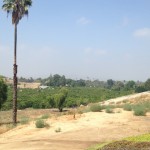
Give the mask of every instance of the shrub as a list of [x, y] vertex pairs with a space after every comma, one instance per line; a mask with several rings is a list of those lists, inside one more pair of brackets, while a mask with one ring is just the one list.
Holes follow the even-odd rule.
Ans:
[[106, 106], [105, 112], [108, 113], [113, 113], [113, 108], [115, 107], [111, 105], [109, 106], [110, 105]]
[[141, 105], [136, 105], [135, 107], [134, 105], [133, 112], [134, 110], [134, 115], [137, 116], [145, 116], [147, 111], [146, 108], [145, 108]]
[[126, 103], [128, 102], [128, 100], [124, 100], [121, 102]]
[[20, 119], [20, 123], [23, 124], [28, 124], [29, 122], [29, 118], [27, 117], [23, 117]]
[[48, 119], [50, 117], [49, 114], [45, 114], [41, 116], [41, 119]]
[[132, 111], [132, 106], [129, 104], [125, 104], [123, 107], [124, 110], [128, 111]]
[[91, 104], [90, 110], [93, 112], [100, 112], [102, 110], [102, 106], [101, 106], [98, 104], [93, 104], [92, 106]]
[[109, 107], [107, 107], [105, 111], [107, 113], [113, 113], [113, 109]]
[[141, 104], [149, 113], [150, 111], [150, 101], [146, 101]]
[[38, 119], [35, 124], [36, 126], [36, 128], [44, 128], [45, 127], [45, 123], [44, 120], [40, 119]]

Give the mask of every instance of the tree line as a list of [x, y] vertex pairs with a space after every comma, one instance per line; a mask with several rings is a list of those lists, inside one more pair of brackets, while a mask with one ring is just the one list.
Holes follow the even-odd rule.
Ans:
[[[29, 107], [37, 109], [42, 108], [57, 108], [61, 111], [62, 111], [64, 107], [73, 107], [82, 105], [86, 105], [90, 103], [98, 102], [121, 96], [132, 94], [138, 92], [142, 92], [150, 90], [150, 80], [149, 78], [146, 82], [124, 81], [115, 81], [111, 79], [108, 80], [103, 82], [98, 80], [97, 79], [98, 83], [102, 83], [103, 84], [99, 85], [98, 86], [96, 81], [84, 80], [85, 84], [85, 86], [57, 86], [49, 86], [49, 88], [45, 89], [18, 89], [18, 103], [17, 107], [18, 109], [22, 109], [29, 108]], [[1, 98], [0, 101], [2, 110], [7, 110], [12, 109], [12, 96], [13, 90], [12, 86], [6, 85], [4, 81], [4, 80], [1, 79], [0, 86], [0, 94]], [[97, 86], [90, 86], [93, 85], [93, 81]], [[90, 85], [89, 86], [89, 81], [90, 81]]]
[[25, 78], [21, 77], [18, 79], [20, 83], [21, 82], [30, 82], [28, 83], [35, 82], [40, 82], [42, 86], [43, 85], [44, 85], [52, 87], [99, 87], [104, 88], [117, 90], [126, 89], [126, 90], [133, 89], [136, 91], [134, 92], [143, 92], [149, 90], [150, 90], [149, 84], [150, 80], [149, 78], [146, 82], [136, 81], [131, 80], [129, 81], [124, 81], [126, 80], [120, 81], [116, 81], [112, 79], [108, 79], [107, 81], [101, 81], [97, 79], [95, 80], [86, 79], [88, 80], [82, 79], [77, 80], [73, 79], [67, 78], [63, 75], [62, 76], [58, 74], [53, 74], [55, 75], [51, 75], [48, 77], [43, 79], [41, 78], [33, 79], [32, 77], [28, 78]]

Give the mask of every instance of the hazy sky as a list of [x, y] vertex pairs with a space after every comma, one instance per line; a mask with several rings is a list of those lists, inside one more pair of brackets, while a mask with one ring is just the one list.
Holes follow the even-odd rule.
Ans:
[[[150, 0], [33, 0], [33, 5], [29, 11], [29, 17], [21, 20], [18, 26], [18, 49], [17, 62], [19, 66], [18, 71], [18, 76], [29, 77], [47, 77], [51, 74], [57, 74], [64, 75], [67, 77], [77, 79], [81, 78], [85, 79], [89, 78], [94, 79], [106, 80], [110, 78], [116, 80], [140, 80], [144, 81], [148, 78], [150, 78]], [[7, 14], [0, 9], [0, 74], [11, 77], [13, 73], [12, 69], [13, 63], [13, 44], [14, 28], [11, 23], [11, 14], [7, 19]], [[1, 0], [0, 5], [2, 5], [2, 0]]]

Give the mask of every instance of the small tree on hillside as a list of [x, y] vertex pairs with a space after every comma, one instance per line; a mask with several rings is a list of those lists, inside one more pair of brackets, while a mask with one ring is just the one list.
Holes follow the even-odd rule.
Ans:
[[61, 92], [57, 94], [55, 96], [54, 94], [54, 98], [56, 105], [56, 106], [59, 110], [61, 113], [63, 111], [64, 105], [65, 102], [68, 94], [68, 90], [67, 89], [63, 89], [59, 91]]

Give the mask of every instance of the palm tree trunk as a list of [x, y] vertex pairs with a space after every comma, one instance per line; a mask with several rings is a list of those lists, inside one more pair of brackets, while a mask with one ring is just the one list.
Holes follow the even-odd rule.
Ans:
[[15, 24], [14, 33], [14, 59], [13, 72], [14, 76], [13, 74], [13, 124], [16, 125], [17, 121], [17, 52], [16, 54], [17, 50], [17, 24]]

